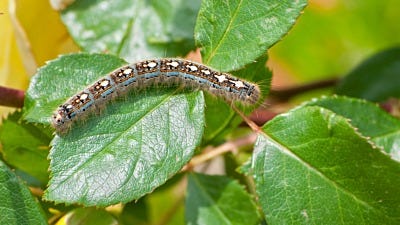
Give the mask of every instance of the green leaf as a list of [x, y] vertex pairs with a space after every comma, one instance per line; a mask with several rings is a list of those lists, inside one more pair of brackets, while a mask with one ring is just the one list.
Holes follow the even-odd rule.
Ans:
[[386, 100], [391, 97], [400, 97], [400, 64], [399, 60], [400, 56], [400, 47], [395, 47], [378, 53], [366, 60], [346, 76], [344, 78], [338, 86], [336, 91], [338, 94], [350, 96], [378, 102]]
[[188, 184], [186, 202], [186, 218], [187, 224], [249, 224], [247, 225], [258, 224], [260, 218], [258, 214], [257, 208], [251, 197], [238, 182], [224, 176], [212, 176], [193, 173], [188, 176]]
[[96, 225], [114, 225], [118, 224], [118, 221], [110, 214], [104, 210], [100, 209], [90, 208], [78, 208], [65, 215], [64, 219], [65, 223], [63, 224], [75, 224]]
[[7, 117], [7, 119], [3, 120], [2, 125], [0, 128], [0, 140], [2, 147], [1, 151], [4, 159], [8, 164], [27, 173], [41, 181], [43, 186], [48, 182], [48, 169], [49, 163], [47, 159], [51, 134], [42, 127], [37, 127], [27, 123], [20, 121], [22, 113], [20, 112], [15, 112]]
[[149, 212], [149, 208], [145, 198], [142, 198], [137, 201], [133, 202], [130, 202], [124, 205], [124, 207], [119, 219], [121, 224], [128, 224], [143, 225], [152, 224], [150, 223]]
[[[105, 107], [100, 115], [92, 115], [86, 118], [84, 122], [74, 124], [70, 132], [63, 136], [57, 136], [53, 139], [50, 154], [51, 179], [45, 195], [45, 199], [60, 202], [103, 206], [137, 199], [150, 192], [163, 183], [170, 177], [176, 173], [187, 163], [201, 139], [204, 123], [204, 100], [202, 92], [179, 93], [180, 88], [149, 88], [141, 92], [133, 91]], [[60, 57], [42, 68], [33, 79], [27, 94], [29, 101], [27, 113], [31, 120], [40, 121], [48, 121], [54, 109], [73, 94], [78, 92], [122, 63], [120, 59], [111, 56], [98, 54], [75, 54]], [[43, 114], [37, 114], [41, 109]]]
[[289, 0], [273, 0], [269, 1], [261, 0], [233, 0], [227, 1], [207, 0], [202, 2], [195, 29], [195, 35], [196, 45], [202, 49], [203, 62], [222, 71], [230, 71], [238, 69], [250, 63], [265, 53], [267, 49], [282, 38], [294, 24], [307, 2], [306, 0], [295, 1]]
[[398, 224], [400, 220], [400, 185], [400, 164], [390, 159], [387, 155], [375, 148], [363, 137], [359, 135], [349, 123], [347, 119], [337, 115], [330, 111], [319, 107], [302, 107], [285, 114], [276, 117], [264, 126], [255, 146], [255, 150], [252, 161], [252, 167], [256, 185], [256, 189], [268, 224]]
[[47, 224], [47, 222], [42, 211], [37, 203], [29, 191], [29, 190], [1, 160], [0, 162], [0, 210], [1, 214], [0, 219], [0, 224], [14, 225], [27, 224], [37, 225], [40, 224]]
[[186, 55], [190, 50], [194, 49], [194, 42], [193, 33], [195, 21], [200, 4], [200, 0], [193, 0], [189, 1], [183, 0], [149, 1], [143, 0], [121, 0], [119, 1], [81, 0], [77, 1], [62, 13], [62, 19], [74, 39], [85, 51], [94, 52], [107, 52], [115, 54], [131, 62], [153, 57]]
[[337, 114], [352, 120], [349, 122], [355, 127], [357, 127], [359, 132], [363, 135], [370, 138], [375, 144], [383, 149], [392, 156], [392, 158], [400, 161], [400, 147], [398, 143], [400, 142], [400, 120], [392, 116], [383, 110], [378, 106], [372, 103], [363, 100], [337, 96], [332, 97], [327, 97], [314, 100], [305, 104], [308, 105], [316, 105], [330, 110]]

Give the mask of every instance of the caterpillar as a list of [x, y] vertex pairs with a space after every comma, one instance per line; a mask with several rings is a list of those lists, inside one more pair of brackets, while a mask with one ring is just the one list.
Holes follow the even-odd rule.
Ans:
[[89, 113], [99, 105], [117, 96], [133, 89], [140, 88], [159, 83], [172, 84], [182, 84], [190, 88], [204, 90], [221, 97], [230, 102], [234, 101], [238, 101], [246, 105], [255, 104], [260, 99], [260, 90], [257, 85], [247, 81], [242, 80], [226, 73], [222, 73], [201, 64], [186, 60], [170, 58], [146, 60], [120, 67], [81, 91], [71, 97], [63, 104], [57, 108], [52, 117], [52, 125], [58, 134], [65, 134], [74, 121]]

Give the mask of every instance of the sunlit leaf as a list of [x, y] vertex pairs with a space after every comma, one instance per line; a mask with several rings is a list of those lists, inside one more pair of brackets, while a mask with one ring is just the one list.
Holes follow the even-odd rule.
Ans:
[[193, 33], [195, 20], [200, 3], [200, 0], [193, 0], [189, 1], [183, 0], [152, 1], [138, 0], [102, 1], [82, 0], [76, 2], [65, 10], [62, 14], [62, 18], [73, 38], [85, 51], [94, 52], [107, 52], [115, 54], [130, 62], [141, 60], [148, 58], [167, 56], [185, 56], [190, 50], [194, 49], [194, 42]]
[[307, 105], [315, 105], [329, 109], [337, 114], [350, 119], [350, 123], [357, 128], [360, 133], [367, 137], [370, 137], [373, 142], [390, 154], [395, 159], [400, 160], [400, 120], [390, 115], [375, 104], [363, 100], [351, 98], [334, 96], [336, 97], [326, 97], [308, 102]]
[[222, 71], [229, 71], [236, 70], [252, 62], [265, 53], [267, 49], [282, 38], [294, 24], [300, 13], [306, 5], [306, 0], [295, 1], [287, 0], [273, 0], [269, 1], [261, 0], [234, 0], [228, 1], [206, 0], [202, 2], [197, 21], [195, 31], [195, 37], [197, 46], [201, 48], [204, 63], [214, 67]]
[[400, 164], [379, 150], [375, 148], [363, 137], [359, 135], [345, 118], [319, 107], [303, 107], [277, 117], [266, 124], [256, 143], [252, 163], [252, 170], [255, 180], [257, 192], [268, 224], [383, 224], [395, 224], [400, 222], [399, 216], [400, 210], [400, 186]]

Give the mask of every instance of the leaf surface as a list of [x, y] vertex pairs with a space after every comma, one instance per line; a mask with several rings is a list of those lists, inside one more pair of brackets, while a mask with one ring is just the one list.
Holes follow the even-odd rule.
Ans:
[[267, 49], [282, 38], [294, 24], [300, 13], [307, 4], [306, 0], [295, 1], [287, 0], [282, 1], [278, 0], [267, 1], [263, 0], [236, 0], [226, 1], [208, 0], [202, 2], [195, 29], [195, 35], [196, 45], [201, 48], [204, 63], [222, 71], [229, 71], [236, 70], [252, 62], [265, 53]]
[[338, 96], [330, 97], [316, 99], [305, 104], [307, 105], [316, 105], [330, 110], [337, 114], [347, 118], [351, 120], [350, 123], [357, 128], [360, 133], [367, 137], [370, 137], [375, 144], [383, 149], [395, 159], [399, 161], [400, 159], [400, 120], [392, 116], [383, 110], [378, 106], [372, 103], [363, 100]]
[[194, 48], [194, 42], [193, 33], [196, 15], [200, 6], [200, 0], [177, 0], [155, 1], [138, 0], [102, 1], [83, 0], [77, 1], [62, 13], [62, 19], [74, 39], [85, 51], [94, 52], [107, 52], [115, 54], [130, 62], [141, 60], [148, 58], [171, 56], [181, 56], [185, 55]]
[[15, 225], [25, 224], [29, 224], [36, 225], [41, 224], [45, 225], [47, 222], [42, 211], [37, 203], [32, 196], [29, 190], [17, 177], [1, 160], [0, 162], [0, 209], [1, 213], [0, 220], [0, 224]]
[[22, 113], [20, 112], [15, 112], [7, 117], [7, 119], [3, 120], [0, 129], [0, 141], [2, 146], [1, 151], [4, 158], [7, 163], [31, 175], [42, 182], [42, 186], [45, 186], [48, 180], [48, 169], [49, 163], [47, 159], [51, 137], [51, 133], [42, 127], [37, 127], [31, 124], [20, 121]]
[[367, 59], [347, 75], [344, 78], [338, 86], [336, 92], [341, 95], [345, 95], [358, 98], [362, 98], [371, 101], [379, 102], [380, 101], [384, 101], [391, 97], [400, 98], [400, 60], [399, 62], [400, 54], [400, 47], [395, 47], [378, 53]]
[[399, 194], [400, 170], [400, 164], [372, 146], [366, 139], [358, 134], [345, 118], [325, 109], [317, 107], [302, 107], [274, 118], [263, 127], [263, 133], [258, 136], [252, 161], [252, 170], [255, 180], [257, 192], [268, 224], [396, 224], [400, 222], [400, 198]]
[[259, 218], [257, 208], [251, 197], [237, 181], [224, 176], [213, 176], [193, 173], [189, 175], [186, 202], [186, 216], [187, 224], [240, 224], [258, 224]]

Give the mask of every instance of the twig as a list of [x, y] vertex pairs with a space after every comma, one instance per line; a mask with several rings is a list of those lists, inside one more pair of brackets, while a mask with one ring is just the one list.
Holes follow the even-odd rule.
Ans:
[[20, 108], [22, 108], [24, 101], [25, 94], [24, 91], [0, 86], [0, 105], [5, 106]]
[[245, 123], [247, 123], [247, 124], [253, 131], [258, 133], [261, 132], [261, 128], [255, 123], [251, 120], [242, 112], [238, 109], [237, 108], [235, 105], [232, 105], [232, 109], [241, 116]]
[[331, 78], [333, 79], [324, 80], [311, 83], [303, 85], [293, 87], [282, 89], [272, 89], [269, 94], [270, 97], [276, 99], [280, 101], [286, 101], [290, 99], [292, 97], [299, 94], [309, 91], [322, 88], [330, 87], [336, 85], [339, 80], [338, 78]]
[[30, 191], [33, 195], [38, 197], [42, 197], [44, 191], [43, 190], [43, 189], [35, 187], [29, 187]]
[[191, 161], [182, 168], [181, 172], [190, 170], [194, 167], [207, 161], [225, 153], [241, 147], [244, 146], [249, 145], [255, 142], [256, 138], [256, 134], [254, 133], [252, 134], [241, 138], [226, 142], [223, 144], [217, 147], [208, 149], [201, 154], [196, 156], [191, 159]]
[[249, 117], [250, 120], [254, 122], [257, 126], [262, 126], [268, 121], [272, 119], [279, 114], [268, 109], [260, 108], [259, 108], [254, 111], [253, 111]]

